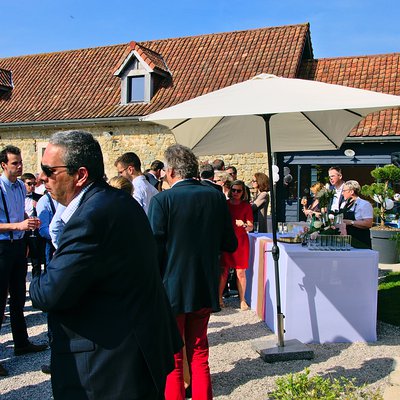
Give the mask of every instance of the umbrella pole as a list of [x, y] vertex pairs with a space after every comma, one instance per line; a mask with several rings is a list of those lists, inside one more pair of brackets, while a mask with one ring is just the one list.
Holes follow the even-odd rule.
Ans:
[[[275, 274], [275, 279], [277, 318], [277, 326], [278, 346], [283, 347], [284, 345], [284, 316], [281, 310], [280, 285], [279, 272], [279, 248], [277, 242], [277, 228], [276, 213], [275, 192], [275, 188], [274, 187], [270, 190], [271, 212], [273, 245], [271, 251], [274, 262]], [[265, 123], [267, 150], [268, 169], [270, 181], [272, 182], [273, 173], [272, 166], [272, 152], [270, 134], [270, 125], [269, 125], [271, 114], [262, 115]]]
[[[257, 353], [259, 353], [262, 359], [267, 362], [287, 361], [291, 360], [310, 359], [314, 358], [314, 353], [299, 341], [296, 339], [287, 340], [284, 344], [284, 316], [281, 311], [280, 285], [279, 274], [279, 248], [277, 242], [277, 232], [276, 209], [274, 188], [270, 191], [272, 228], [273, 244], [271, 252], [274, 260], [276, 298], [277, 308], [277, 330], [278, 342], [277, 346], [274, 338], [265, 342], [255, 342], [252, 346]], [[265, 122], [266, 133], [267, 151], [269, 176], [271, 180], [273, 176], [272, 165], [272, 150], [270, 136], [270, 127], [269, 123], [272, 115], [261, 115]]]

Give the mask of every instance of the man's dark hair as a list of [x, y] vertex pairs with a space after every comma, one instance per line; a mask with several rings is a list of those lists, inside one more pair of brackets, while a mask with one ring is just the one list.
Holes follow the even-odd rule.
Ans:
[[225, 164], [223, 160], [221, 159], [215, 159], [212, 164], [214, 171], [217, 171], [215, 170], [221, 171], [225, 169]]
[[89, 179], [92, 181], [103, 179], [104, 173], [104, 163], [101, 148], [98, 142], [91, 133], [84, 131], [72, 130], [70, 131], [62, 131], [54, 133], [50, 138], [49, 143], [64, 148], [65, 152], [63, 156], [63, 161], [67, 167], [68, 174], [71, 175], [77, 171], [81, 167], [87, 168], [89, 175]]
[[213, 166], [207, 163], [200, 166], [200, 178], [203, 179], [208, 179], [212, 180], [214, 176], [214, 171]]
[[176, 171], [174, 172], [183, 179], [196, 178], [198, 177], [198, 161], [195, 155], [192, 150], [185, 146], [179, 144], [175, 144], [168, 147], [164, 154], [167, 165], [168, 168], [172, 168]]
[[17, 147], [12, 145], [7, 145], [0, 153], [0, 163], [6, 163], [8, 162], [8, 158], [7, 154], [9, 153], [10, 154], [19, 155], [21, 154], [21, 150]]
[[237, 174], [237, 168], [234, 166], [230, 165], [230, 166], [225, 167], [225, 170], [232, 169], [233, 172], [236, 176]]
[[36, 180], [36, 178], [34, 174], [30, 173], [25, 173], [21, 175], [21, 180], [24, 182], [29, 179], [33, 179]]
[[162, 161], [158, 160], [155, 160], [151, 163], [150, 170], [155, 171], [160, 170], [164, 168], [164, 163]]
[[117, 159], [114, 164], [116, 167], [119, 163], [126, 167], [128, 166], [132, 166], [134, 167], [136, 171], [141, 172], [141, 162], [138, 156], [133, 152], [129, 152], [125, 153], [119, 157]]

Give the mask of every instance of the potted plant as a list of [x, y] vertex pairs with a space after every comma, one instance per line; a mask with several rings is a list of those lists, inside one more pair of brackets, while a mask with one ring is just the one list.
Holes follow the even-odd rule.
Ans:
[[363, 185], [361, 193], [365, 196], [370, 197], [379, 205], [373, 209], [375, 216], [379, 217], [379, 223], [370, 230], [373, 249], [379, 251], [379, 262], [389, 264], [399, 262], [399, 255], [397, 241], [391, 237], [398, 238], [400, 229], [392, 226], [388, 225], [388, 215], [394, 207], [395, 203], [400, 197], [393, 189], [394, 183], [400, 182], [400, 168], [392, 164], [389, 164], [382, 167], [378, 167], [371, 171], [371, 175], [377, 181], [369, 185]]

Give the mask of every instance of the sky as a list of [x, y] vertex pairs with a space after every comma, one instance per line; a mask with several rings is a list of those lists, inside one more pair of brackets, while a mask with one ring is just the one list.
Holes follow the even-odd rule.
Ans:
[[151, 40], [297, 24], [310, 23], [311, 37], [315, 58], [336, 57], [391, 53], [400, 51], [400, 0], [394, 0], [250, 0], [172, 0], [130, 1], [114, 0], [110, 1], [88, 0], [0, 0], [0, 58], [94, 47]]

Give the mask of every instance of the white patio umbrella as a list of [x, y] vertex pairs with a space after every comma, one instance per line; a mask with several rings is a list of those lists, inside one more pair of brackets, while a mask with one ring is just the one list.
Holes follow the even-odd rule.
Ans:
[[[352, 128], [368, 114], [379, 110], [400, 106], [400, 97], [369, 91], [307, 80], [282, 78], [262, 73], [252, 79], [204, 95], [143, 117], [141, 121], [150, 121], [165, 126], [171, 130], [177, 142], [189, 147], [198, 155], [227, 154], [267, 151], [268, 158], [269, 176], [273, 177], [272, 164], [272, 152], [281, 152], [323, 150], [330, 150], [339, 148]], [[284, 347], [283, 331], [283, 316], [281, 312], [279, 277], [279, 250], [277, 245], [275, 208], [271, 207], [273, 246], [272, 252], [275, 266], [277, 303], [278, 346]], [[275, 204], [274, 191], [271, 190], [271, 205]]]

